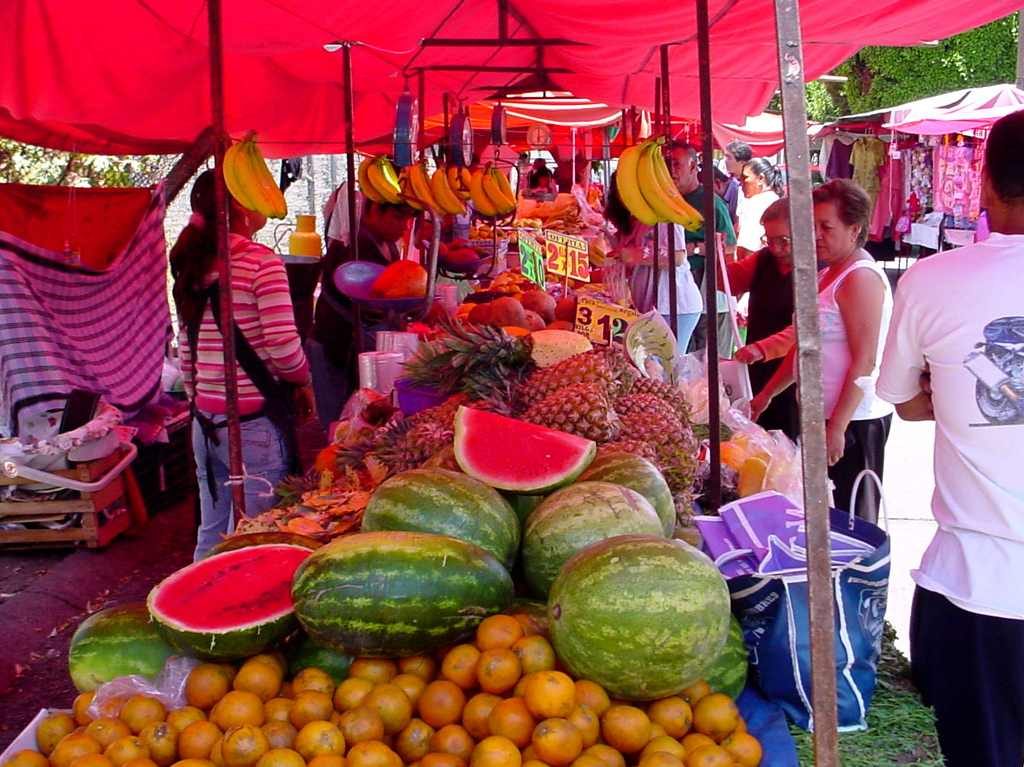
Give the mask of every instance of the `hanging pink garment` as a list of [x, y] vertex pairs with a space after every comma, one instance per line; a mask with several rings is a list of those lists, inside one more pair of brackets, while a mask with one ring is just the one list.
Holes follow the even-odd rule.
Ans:
[[873, 211], [869, 233], [870, 239], [874, 241], [881, 241], [888, 235], [898, 242], [899, 234], [895, 232], [895, 222], [902, 214], [904, 201], [903, 190], [903, 163], [901, 158], [897, 159], [887, 156], [886, 160], [880, 170], [880, 185], [876, 204]]

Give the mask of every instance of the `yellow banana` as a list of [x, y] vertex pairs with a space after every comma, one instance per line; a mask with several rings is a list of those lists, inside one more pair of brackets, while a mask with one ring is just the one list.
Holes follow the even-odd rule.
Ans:
[[640, 157], [637, 164], [637, 176], [639, 188], [645, 200], [658, 217], [659, 221], [669, 221], [674, 222], [678, 216], [669, 199], [660, 185], [655, 175], [654, 164], [654, 152], [660, 153], [660, 147], [655, 141], [648, 141], [641, 145]]
[[502, 175], [494, 169], [493, 166], [488, 166], [483, 175], [483, 180], [482, 184], [483, 190], [494, 206], [499, 216], [504, 216], [511, 212], [515, 206], [515, 202], [510, 197], [506, 196], [497, 176]]
[[421, 209], [438, 210], [438, 205], [430, 190], [429, 180], [422, 164], [418, 163], [405, 168], [409, 184], [408, 191], [418, 204]]
[[500, 208], [507, 214], [513, 211], [516, 206], [516, 199], [509, 182], [505, 174], [493, 166], [489, 169], [488, 176], [492, 182], [490, 187], [485, 182], [485, 189], [490, 194], [493, 189], [502, 204]]
[[229, 147], [225, 153], [223, 160], [223, 176], [228, 190], [232, 197], [243, 207], [250, 210], [256, 210], [255, 203], [251, 198], [246, 187], [249, 180], [245, 175], [246, 171], [243, 167], [243, 159], [240, 154], [242, 146], [241, 142], [236, 142]]
[[358, 188], [367, 199], [377, 203], [383, 202], [384, 198], [373, 186], [369, 178], [369, 169], [372, 163], [370, 158], [364, 157], [359, 164], [357, 173], [358, 177]]
[[[467, 195], [469, 195], [472, 178], [472, 174], [470, 170], [464, 166], [459, 166], [459, 177], [462, 188]], [[468, 197], [463, 198], [468, 200]]]
[[476, 212], [487, 217], [494, 217], [498, 215], [498, 211], [485, 192], [483, 186], [485, 178], [485, 174], [483, 170], [478, 168], [472, 175], [471, 179], [470, 190], [472, 201]]
[[287, 203], [277, 183], [273, 178], [254, 138], [250, 139], [243, 143], [253, 178], [259, 192], [259, 200], [262, 206], [258, 211], [269, 218], [283, 218], [287, 216]]
[[413, 189], [410, 177], [409, 167], [405, 167], [399, 175], [399, 182], [402, 196], [405, 203], [409, 206], [418, 211], [424, 210], [424, 206], [420, 202]]
[[382, 155], [373, 159], [367, 173], [368, 178], [375, 191], [382, 197], [382, 201], [391, 204], [398, 204], [402, 202], [400, 185], [393, 166], [388, 158]]
[[622, 153], [619, 159], [616, 175], [616, 181], [618, 193], [621, 200], [634, 218], [647, 225], [655, 225], [660, 220], [658, 215], [649, 205], [640, 189], [638, 175], [638, 168], [643, 152], [644, 144], [627, 147]]
[[703, 224], [703, 217], [680, 193], [672, 177], [659, 146], [656, 144], [651, 150], [651, 165], [656, 182], [669, 202], [676, 215], [671, 220], [680, 224], [690, 231], [697, 231]]
[[449, 186], [452, 190], [461, 200], [466, 201], [470, 199], [469, 186], [463, 183], [463, 177], [462, 172], [464, 169], [454, 165], [449, 165], [446, 170]]
[[449, 185], [446, 169], [439, 167], [435, 171], [431, 179], [431, 189], [437, 202], [445, 213], [456, 215], [465, 215], [465, 206]]

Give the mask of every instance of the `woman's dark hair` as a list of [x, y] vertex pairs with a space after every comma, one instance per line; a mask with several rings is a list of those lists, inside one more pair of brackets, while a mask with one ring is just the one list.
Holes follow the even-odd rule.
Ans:
[[748, 168], [759, 177], [763, 179], [767, 188], [779, 195], [782, 194], [781, 172], [771, 162], [764, 158], [756, 158], [746, 162], [743, 168]]
[[193, 218], [179, 235], [169, 254], [170, 267], [174, 283], [172, 292], [179, 320], [185, 326], [198, 320], [203, 306], [201, 299], [207, 276], [213, 269], [216, 258], [216, 212], [214, 196], [215, 170], [205, 170], [194, 182], [190, 196]]
[[1000, 119], [993, 126], [988, 137], [985, 152], [985, 168], [993, 190], [1002, 201], [1007, 202], [1024, 200], [1024, 156], [1021, 152], [1021, 148], [1024, 144], [1024, 112], [1016, 112]]
[[622, 234], [628, 235], [632, 232], [635, 222], [631, 214], [619, 196], [616, 171], [611, 175], [610, 184], [605, 211], [605, 216], [616, 228]]
[[789, 213], [789, 202], [788, 197], [781, 197], [769, 205], [765, 210], [761, 217], [760, 222], [763, 226], [766, 222], [788, 219]]
[[529, 176], [528, 184], [530, 189], [534, 189], [538, 187], [541, 180], [546, 178], [549, 179], [553, 178], [551, 171], [545, 166], [531, 172]]
[[857, 247], [863, 247], [867, 240], [870, 223], [871, 209], [871, 201], [866, 192], [856, 183], [848, 179], [835, 179], [814, 189], [813, 194], [813, 201], [815, 205], [826, 203], [833, 203], [842, 222], [848, 226], [859, 226], [859, 232], [857, 242]]

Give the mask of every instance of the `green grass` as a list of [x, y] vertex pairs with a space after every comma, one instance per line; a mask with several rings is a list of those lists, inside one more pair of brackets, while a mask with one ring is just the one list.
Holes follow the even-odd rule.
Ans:
[[[894, 646], [895, 632], [887, 623], [882, 644], [882, 652], [875, 695], [867, 716], [869, 728], [866, 732], [840, 734], [840, 763], [845, 767], [876, 767], [892, 765], [911, 767], [943, 767], [932, 711], [923, 705], [909, 678], [909, 662]], [[801, 765], [809, 767], [814, 764], [811, 735], [797, 728], [791, 726]]]

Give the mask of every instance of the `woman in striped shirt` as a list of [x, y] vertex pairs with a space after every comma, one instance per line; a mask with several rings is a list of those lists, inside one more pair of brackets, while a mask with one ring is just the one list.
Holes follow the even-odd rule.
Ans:
[[[296, 329], [285, 269], [280, 258], [273, 251], [252, 241], [251, 235], [265, 224], [265, 218], [243, 208], [228, 194], [233, 309], [236, 332], [238, 402], [241, 425], [242, 456], [246, 475], [269, 483], [246, 481], [246, 514], [256, 515], [273, 505], [272, 488], [288, 474], [292, 459], [288, 425], [281, 416], [284, 396], [264, 396], [269, 381], [275, 392], [284, 393], [282, 383], [298, 387], [311, 406], [312, 400], [309, 370]], [[198, 176], [191, 193], [192, 218], [169, 253], [174, 284], [173, 292], [180, 325], [179, 344], [185, 388], [193, 407], [193, 440], [202, 516], [194, 558], [202, 558], [234, 525], [228, 481], [224, 346], [213, 305], [219, 301], [215, 230], [214, 171], [209, 170]], [[248, 366], [242, 340], [253, 351]], [[246, 373], [256, 365], [267, 372], [261, 375]], [[267, 379], [261, 387], [253, 379]]]

